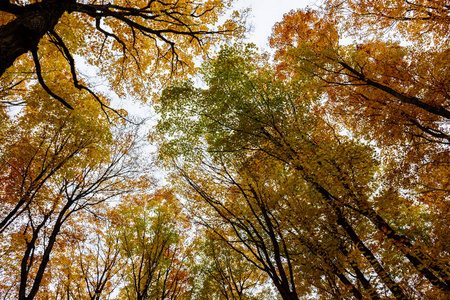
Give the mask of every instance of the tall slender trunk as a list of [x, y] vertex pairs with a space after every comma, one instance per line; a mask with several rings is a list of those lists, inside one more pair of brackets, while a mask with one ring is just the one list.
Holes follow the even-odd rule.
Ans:
[[341, 247], [341, 251], [347, 258], [352, 268], [355, 272], [356, 276], [358, 280], [362, 285], [365, 290], [368, 291], [372, 300], [379, 300], [380, 298], [375, 288], [371, 285], [370, 281], [366, 279], [365, 275], [362, 272], [358, 266], [357, 262], [352, 258], [349, 256], [349, 252], [344, 248]]
[[[33, 300], [39, 290], [41, 282], [43, 278], [48, 264], [50, 260], [50, 255], [53, 249], [53, 247], [60, 232], [62, 226], [67, 217], [68, 211], [74, 202], [75, 201], [69, 200], [58, 214], [57, 219], [54, 224], [46, 246], [44, 248], [43, 254], [36, 274], [33, 279], [33, 283], [29, 290], [28, 295], [25, 295], [26, 291], [27, 283], [27, 279], [30, 274], [27, 269], [25, 274], [23, 273], [24, 269], [22, 267], [21, 274], [21, 279], [19, 291], [19, 300]], [[36, 246], [37, 237], [42, 226], [44, 226], [47, 220], [50, 216], [52, 212], [45, 216], [45, 217], [37, 229], [40, 229], [33, 232], [33, 237], [32, 244], [27, 242], [27, 248]], [[23, 260], [27, 260], [28, 255], [25, 253]]]
[[[412, 244], [411, 240], [406, 237], [398, 233], [367, 203], [357, 200], [356, 201], [359, 206], [361, 214], [368, 218], [388, 239], [394, 241], [394, 245], [400, 249], [417, 270], [429, 280], [429, 282], [443, 291], [450, 292], [450, 275], [447, 266], [442, 267], [435, 263], [432, 258]], [[432, 270], [443, 279], [442, 280], [435, 275]]]
[[336, 199], [327, 191], [322, 187], [315, 183], [316, 190], [324, 197], [324, 199], [327, 203], [332, 209], [336, 215], [337, 219], [337, 224], [345, 231], [352, 241], [355, 246], [362, 254], [367, 260], [385, 285], [387, 286], [397, 300], [408, 300], [408, 297], [404, 293], [400, 286], [390, 277], [389, 273], [385, 270], [381, 264], [372, 252], [365, 245], [353, 228], [348, 222], [340, 209], [335, 202]]

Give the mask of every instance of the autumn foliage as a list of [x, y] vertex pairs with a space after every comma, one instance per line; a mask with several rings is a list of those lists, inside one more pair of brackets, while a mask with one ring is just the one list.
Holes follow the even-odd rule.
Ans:
[[[217, 53], [206, 58], [193, 81], [188, 79], [195, 58], [216, 46], [216, 38], [230, 34], [239, 35], [239, 23], [227, 22], [221, 27], [213, 27], [228, 1], [99, 1], [4, 1], [0, 30], [1, 107], [0, 142], [0, 297], [4, 299], [138, 300], [157, 299], [246, 299], [417, 299], [442, 300], [450, 298], [449, 108], [450, 100], [449, 22], [450, 6], [446, 1], [379, 1], [325, 0], [320, 8], [290, 11], [274, 26], [270, 40], [274, 57], [242, 42], [216, 48]], [[128, 111], [115, 109], [112, 95], [96, 90], [96, 83], [77, 68], [79, 61], [95, 68], [116, 96], [148, 101], [150, 83], [160, 86], [170, 82], [152, 102], [159, 118], [155, 126], [136, 125]], [[23, 49], [17, 36], [22, 26], [38, 31], [37, 23], [45, 27], [32, 47]], [[46, 22], [29, 23], [31, 17], [41, 18], [48, 11]], [[18, 51], [7, 60], [7, 43]], [[148, 145], [157, 146], [157, 155], [149, 154]]]

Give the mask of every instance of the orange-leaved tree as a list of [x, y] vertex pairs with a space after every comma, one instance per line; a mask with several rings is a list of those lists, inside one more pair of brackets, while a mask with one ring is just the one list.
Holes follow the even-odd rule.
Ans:
[[276, 50], [279, 76], [293, 80], [303, 80], [305, 75], [326, 90], [317, 112], [330, 118], [334, 123], [376, 145], [380, 151], [384, 167], [390, 170], [385, 172], [385, 184], [407, 193], [435, 213], [436, 223], [434, 244], [442, 249], [448, 248], [448, 232], [440, 224], [449, 224], [448, 198], [450, 191], [449, 165], [450, 143], [449, 123], [450, 119], [449, 24], [449, 5], [444, 1], [350, 1], [327, 1], [322, 10], [293, 11], [285, 15], [283, 20], [274, 27], [270, 43]]

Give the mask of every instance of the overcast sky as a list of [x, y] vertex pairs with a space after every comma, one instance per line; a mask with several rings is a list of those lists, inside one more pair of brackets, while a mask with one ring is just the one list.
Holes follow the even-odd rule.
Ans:
[[252, 23], [254, 31], [250, 35], [250, 41], [256, 44], [259, 48], [268, 50], [268, 38], [271, 34], [273, 25], [277, 22], [282, 21], [283, 15], [293, 9], [304, 8], [308, 6], [311, 7], [315, 7], [319, 1], [315, 0], [235, 0], [233, 7], [236, 9], [240, 9], [248, 7], [251, 7], [252, 10], [250, 15], [249, 22]]

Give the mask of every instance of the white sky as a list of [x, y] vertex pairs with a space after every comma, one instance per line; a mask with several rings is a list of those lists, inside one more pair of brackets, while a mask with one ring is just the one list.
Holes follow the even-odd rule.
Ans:
[[269, 46], [268, 43], [268, 39], [271, 34], [274, 24], [282, 20], [284, 14], [292, 10], [293, 9], [304, 8], [308, 6], [313, 8], [317, 6], [320, 1], [314, 0], [235, 0], [233, 7], [236, 9], [240, 9], [248, 7], [251, 7], [252, 10], [248, 21], [253, 25], [254, 32], [250, 33], [249, 41], [254, 43], [261, 49], [268, 50]]

